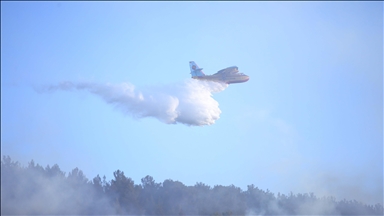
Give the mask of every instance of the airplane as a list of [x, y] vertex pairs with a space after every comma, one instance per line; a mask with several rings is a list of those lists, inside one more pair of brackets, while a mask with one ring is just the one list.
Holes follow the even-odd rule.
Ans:
[[219, 82], [223, 82], [228, 84], [237, 83], [241, 83], [246, 82], [249, 80], [249, 76], [246, 75], [242, 73], [239, 73], [238, 68], [237, 66], [234, 66], [223, 69], [212, 75], [205, 75], [201, 68], [193, 61], [190, 61], [189, 64], [191, 72], [192, 78], [194, 79], [212, 81]]

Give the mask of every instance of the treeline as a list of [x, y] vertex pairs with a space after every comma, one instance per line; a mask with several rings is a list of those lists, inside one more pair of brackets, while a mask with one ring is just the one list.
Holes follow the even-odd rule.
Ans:
[[3, 156], [1, 163], [1, 215], [17, 214], [38, 215], [46, 214], [57, 215], [107, 215], [118, 214], [151, 215], [304, 215], [383, 215], [383, 206], [379, 204], [373, 205], [367, 205], [360, 202], [343, 200], [339, 201], [332, 197], [317, 198], [313, 193], [307, 194], [280, 194], [275, 195], [269, 191], [264, 191], [250, 184], [245, 192], [235, 185], [225, 186], [217, 185], [213, 187], [198, 182], [193, 186], [187, 186], [178, 181], [168, 180], [158, 184], [150, 175], [142, 178], [140, 184], [136, 184], [120, 170], [114, 172], [114, 179], [107, 181], [104, 175], [103, 179], [98, 175], [89, 181], [77, 167], [67, 174], [61, 171], [58, 165], [48, 166], [44, 168], [32, 160], [27, 167], [21, 166], [18, 162], [12, 161], [9, 156]]

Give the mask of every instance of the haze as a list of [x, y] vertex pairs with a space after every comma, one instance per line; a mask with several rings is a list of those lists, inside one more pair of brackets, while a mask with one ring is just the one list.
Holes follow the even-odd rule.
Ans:
[[[339, 199], [355, 199], [369, 204], [383, 203], [383, 85], [383, 2], [1, 2], [1, 152], [26, 165], [32, 159], [44, 166], [58, 164], [65, 173], [78, 166], [90, 180], [98, 174], [110, 180], [117, 169], [122, 170], [137, 183], [145, 175], [151, 175], [158, 183], [170, 178], [191, 186], [200, 181], [209, 185], [235, 185], [244, 189], [251, 184], [274, 193], [314, 193], [319, 196], [331, 195]], [[36, 92], [36, 87], [58, 85], [65, 81], [76, 83], [96, 83], [102, 85], [128, 83], [140, 89], [156, 89], [160, 86], [170, 86], [190, 81], [189, 61], [196, 61], [206, 74], [212, 74], [223, 68], [235, 65], [251, 78], [247, 83], [229, 85], [225, 90], [208, 95], [203, 101], [210, 100], [219, 110], [207, 124], [170, 124], [152, 115], [135, 117], [120, 110], [88, 91], [57, 91], [46, 93]]]

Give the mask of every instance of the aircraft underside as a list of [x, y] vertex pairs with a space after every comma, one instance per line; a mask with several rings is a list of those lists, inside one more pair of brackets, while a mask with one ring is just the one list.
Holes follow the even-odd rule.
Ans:
[[228, 84], [237, 83], [241, 83], [246, 82], [250, 79], [249, 78], [248, 76], [231, 76], [223, 77], [209, 76], [205, 76], [203, 77], [192, 77], [195, 79], [211, 81], [227, 83]]

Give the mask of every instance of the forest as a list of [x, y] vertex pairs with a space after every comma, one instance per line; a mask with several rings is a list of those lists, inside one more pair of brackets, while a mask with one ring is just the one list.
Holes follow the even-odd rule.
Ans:
[[161, 183], [156, 181], [149, 175], [142, 178], [140, 183], [136, 184], [131, 178], [127, 177], [123, 171], [117, 170], [113, 173], [114, 178], [108, 182], [105, 176], [102, 178], [98, 175], [91, 180], [87, 179], [81, 170], [76, 168], [67, 174], [61, 170], [57, 164], [50, 166], [43, 167], [31, 160], [26, 167], [4, 155], [1, 161], [1, 215], [8, 215], [91, 215], [383, 215], [383, 208], [382, 204], [369, 205], [353, 200], [337, 200], [333, 197], [316, 197], [314, 193], [294, 194], [274, 194], [268, 190], [264, 191], [253, 185], [248, 185], [245, 191], [233, 185], [226, 186], [216, 185], [212, 187], [203, 183], [199, 182], [192, 186], [186, 186], [181, 182], [168, 179]]

